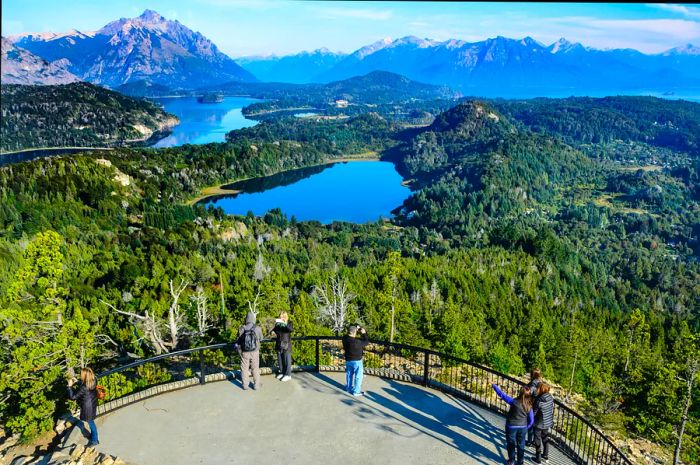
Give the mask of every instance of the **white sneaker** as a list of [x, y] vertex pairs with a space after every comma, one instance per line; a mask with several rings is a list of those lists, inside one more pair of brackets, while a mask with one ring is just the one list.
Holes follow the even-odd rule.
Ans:
[[278, 374], [276, 377], [276, 379], [280, 380], [285, 376], [282, 374]]
[[291, 380], [291, 376], [283, 376], [281, 379], [282, 382], [285, 382]]

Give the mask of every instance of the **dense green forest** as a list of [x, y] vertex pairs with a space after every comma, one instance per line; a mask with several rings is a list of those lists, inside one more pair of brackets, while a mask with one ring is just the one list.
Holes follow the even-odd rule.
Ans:
[[177, 123], [177, 118], [164, 112], [161, 107], [147, 101], [132, 98], [95, 85], [80, 82], [66, 85], [41, 86], [7, 85], [1, 86], [1, 97], [0, 150], [10, 151], [36, 147], [81, 147], [106, 146], [146, 140], [155, 133], [165, 130]]
[[[145, 356], [189, 344], [229, 341], [258, 291], [261, 320], [287, 308], [299, 334], [330, 334], [319, 316], [312, 289], [341, 278], [355, 295], [350, 321], [361, 321], [375, 338], [388, 339], [392, 331], [390, 308], [396, 309], [395, 341], [434, 348], [517, 375], [536, 365], [542, 368], [547, 378], [585, 396], [584, 412], [607, 429], [645, 437], [672, 450], [688, 395], [687, 380], [698, 357], [700, 292], [698, 178], [698, 158], [690, 128], [672, 141], [654, 129], [659, 113], [674, 114], [676, 103], [643, 98], [635, 102], [635, 113], [621, 110], [619, 118], [634, 119], [633, 129], [622, 132], [608, 101], [590, 101], [586, 123], [598, 133], [596, 141], [556, 126], [549, 106], [532, 105], [529, 123], [515, 109], [469, 100], [442, 113], [427, 127], [408, 127], [376, 113], [331, 120], [277, 118], [228, 134], [226, 143], [165, 149], [123, 149], [0, 167], [0, 326], [4, 343], [0, 347], [1, 421], [11, 430], [29, 438], [50, 427], [56, 414], [66, 408], [63, 398], [64, 369], [86, 360], [97, 366], [117, 356]], [[392, 161], [416, 189], [391, 224], [300, 223], [275, 210], [260, 218], [227, 216], [220, 210], [186, 205], [203, 187], [245, 177], [264, 175], [370, 150]], [[155, 343], [118, 310], [143, 315], [146, 310], [158, 321], [166, 319], [173, 300], [169, 284], [187, 283], [179, 302], [185, 316], [179, 334], [163, 333], [164, 347]], [[584, 147], [594, 143], [599, 154], [614, 140], [619, 144], [644, 143], [670, 166], [651, 170], [593, 154]], [[681, 455], [688, 464], [700, 460], [700, 407], [696, 382]], [[216, 310], [222, 283], [225, 290], [223, 311], [213, 311], [213, 329], [197, 331], [195, 298], [204, 295]], [[698, 124], [697, 107], [689, 106], [673, 127], [691, 128]], [[569, 103], [550, 101], [565, 120]]]

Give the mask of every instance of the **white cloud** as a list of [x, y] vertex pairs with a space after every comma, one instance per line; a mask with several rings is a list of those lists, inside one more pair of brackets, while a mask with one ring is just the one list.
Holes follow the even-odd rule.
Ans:
[[700, 8], [696, 7], [689, 7], [681, 5], [669, 4], [649, 4], [648, 6], [680, 14], [688, 18], [696, 19], [700, 19]]
[[377, 21], [385, 21], [391, 19], [393, 15], [392, 10], [377, 10], [353, 8], [338, 8], [334, 7], [332, 8], [325, 8], [317, 9], [317, 11], [321, 17], [328, 19], [335, 19], [344, 18], [359, 19]]

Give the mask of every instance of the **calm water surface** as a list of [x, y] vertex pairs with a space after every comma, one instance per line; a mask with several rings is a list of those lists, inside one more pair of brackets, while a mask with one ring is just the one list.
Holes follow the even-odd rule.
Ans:
[[241, 190], [240, 194], [229, 196], [222, 196], [209, 200], [204, 200], [204, 204], [223, 208], [227, 214], [246, 215], [250, 210], [256, 215], [262, 215], [273, 208], [280, 208], [288, 217], [295, 216], [299, 221], [316, 220], [326, 224], [335, 221], [344, 221], [362, 223], [392, 217], [391, 211], [400, 206], [411, 193], [409, 189], [401, 184], [402, 178], [396, 171], [392, 163], [363, 161], [339, 163], [312, 167], [289, 171], [271, 176], [243, 181], [228, 185], [227, 188]]
[[175, 115], [181, 120], [180, 124], [173, 128], [173, 132], [153, 145], [153, 147], [171, 147], [186, 144], [203, 144], [213, 142], [224, 142], [226, 133], [232, 130], [252, 126], [258, 123], [243, 117], [241, 108], [261, 100], [242, 97], [225, 97], [222, 103], [199, 103], [195, 97], [186, 97], [184, 98], [158, 98], [153, 100], [163, 105], [166, 111]]

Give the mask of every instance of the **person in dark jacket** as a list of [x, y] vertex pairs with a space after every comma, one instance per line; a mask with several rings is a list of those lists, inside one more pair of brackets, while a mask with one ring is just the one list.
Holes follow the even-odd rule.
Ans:
[[244, 390], [249, 390], [250, 374], [252, 372], [254, 383], [254, 389], [258, 389], [261, 387], [259, 362], [260, 352], [260, 345], [263, 338], [261, 329], [256, 324], [256, 314], [251, 311], [247, 314], [244, 325], [239, 328], [238, 335], [238, 348], [241, 358], [241, 377]]
[[293, 331], [293, 326], [288, 317], [287, 312], [282, 312], [276, 322], [275, 326], [272, 331], [275, 335], [276, 339], [275, 347], [278, 355], [279, 372], [276, 378], [284, 382], [291, 380], [292, 364], [292, 349], [291, 334]]
[[[534, 399], [537, 394], [537, 390], [538, 386], [542, 383], [542, 374], [540, 369], [534, 368], [530, 374], [530, 381], [526, 387], [530, 388], [532, 398]], [[530, 447], [534, 445], [534, 431], [531, 427], [528, 431], [526, 446], [530, 446]]]
[[346, 391], [354, 396], [361, 396], [365, 393], [360, 390], [363, 377], [363, 355], [364, 349], [369, 342], [365, 328], [358, 325], [349, 326], [348, 334], [343, 337], [343, 344], [346, 362]]
[[[508, 459], [508, 465], [523, 465], [524, 460], [526, 433], [528, 428], [532, 427], [534, 420], [534, 416], [532, 408], [532, 398], [530, 388], [526, 386], [520, 387], [518, 398], [512, 398], [505, 393], [494, 383], [492, 387], [500, 398], [510, 405], [507, 415], [505, 431]], [[516, 449], [517, 451], [517, 462], [516, 459]]]
[[76, 386], [77, 379], [71, 378], [68, 382], [68, 386], [67, 390], [69, 399], [77, 402], [80, 407], [80, 420], [88, 423], [90, 430], [90, 437], [87, 446], [92, 447], [99, 444], [98, 433], [94, 420], [96, 415], [98, 401], [96, 379], [93, 370], [89, 368], [81, 368], [80, 383]]
[[537, 394], [533, 406], [535, 421], [533, 429], [536, 451], [536, 455], [534, 461], [537, 463], [548, 463], [548, 457], [549, 435], [550, 429], [553, 425], [553, 420], [554, 400], [550, 392], [550, 387], [547, 383], [543, 382], [538, 385]]

